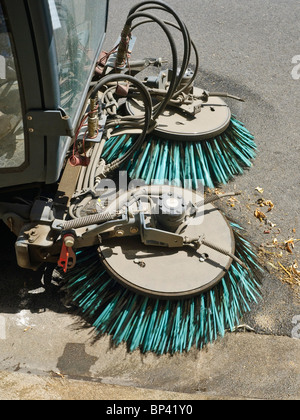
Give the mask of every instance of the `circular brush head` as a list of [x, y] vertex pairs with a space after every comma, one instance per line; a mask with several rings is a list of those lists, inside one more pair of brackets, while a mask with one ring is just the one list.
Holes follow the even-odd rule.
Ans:
[[69, 301], [77, 306], [82, 317], [92, 325], [99, 336], [108, 334], [111, 338], [112, 344], [116, 346], [125, 342], [130, 352], [138, 349], [142, 352], [153, 352], [158, 354], [182, 352], [188, 351], [194, 346], [199, 349], [208, 343], [224, 335], [227, 330], [232, 331], [239, 323], [241, 317], [250, 310], [251, 303], [256, 302], [259, 295], [259, 276], [261, 269], [257, 261], [253, 246], [239, 232], [240, 228], [232, 223], [236, 244], [235, 254], [244, 265], [244, 267], [234, 260], [227, 272], [220, 282], [211, 289], [195, 297], [177, 300], [163, 300], [140, 295], [127, 289], [111, 278], [100, 263], [97, 248], [89, 248], [77, 253], [77, 266], [67, 274], [64, 280], [64, 287]]
[[[225, 184], [235, 176], [244, 172], [245, 168], [252, 166], [252, 160], [256, 155], [256, 146], [253, 135], [232, 115], [229, 125], [223, 132], [209, 139], [197, 141], [187, 141], [171, 140], [161, 137], [157, 134], [148, 134], [142, 146], [122, 169], [127, 170], [130, 179], [142, 179], [148, 184], [158, 184], [172, 181], [176, 185], [181, 185], [187, 188], [198, 189], [199, 181], [207, 187], [214, 188], [221, 184]], [[105, 144], [103, 158], [109, 163], [126, 153], [134, 143], [136, 136], [121, 135], [109, 138]]]

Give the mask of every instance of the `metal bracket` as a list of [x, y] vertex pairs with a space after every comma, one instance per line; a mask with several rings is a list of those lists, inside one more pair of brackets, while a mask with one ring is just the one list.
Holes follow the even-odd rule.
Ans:
[[87, 128], [85, 127], [83, 127], [80, 131], [77, 137], [77, 141], [83, 140], [83, 138], [87, 141], [93, 143], [100, 143], [100, 142], [102, 139], [104, 131], [105, 125], [106, 125], [107, 117], [106, 115], [101, 114], [98, 124], [98, 132], [96, 136], [92, 138], [87, 135], [86, 136]]
[[65, 136], [72, 137], [75, 135], [73, 127], [72, 128], [71, 118], [65, 114], [65, 112], [61, 109], [56, 110], [31, 110], [27, 112], [26, 117], [28, 130], [30, 134], [38, 135], [43, 136]]
[[142, 211], [140, 214], [140, 229], [141, 241], [146, 245], [159, 246], [171, 248], [182, 248], [184, 244], [184, 239], [182, 236], [169, 232], [158, 229], [151, 227], [146, 226], [145, 219], [145, 215]]
[[[113, 69], [117, 66], [118, 69], [122, 69], [122, 70], [127, 67], [127, 62], [124, 63], [120, 66], [116, 63], [118, 55], [118, 52], [115, 52], [110, 55], [107, 62], [106, 67]], [[129, 42], [128, 51], [128, 52], [130, 55], [133, 49], [137, 38], [134, 36], [132, 36]], [[119, 45], [121, 41], [121, 37], [119, 37], [116, 43], [116, 45]], [[124, 53], [125, 55], [125, 50]]]

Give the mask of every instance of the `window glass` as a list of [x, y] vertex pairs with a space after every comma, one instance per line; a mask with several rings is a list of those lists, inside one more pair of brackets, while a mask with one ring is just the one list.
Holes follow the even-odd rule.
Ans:
[[107, 5], [107, 0], [48, 0], [50, 9], [58, 58], [58, 66], [60, 81], [61, 106], [72, 119], [74, 117], [80, 102], [91, 72], [91, 67], [94, 62], [105, 33]]
[[16, 168], [21, 166], [25, 160], [25, 147], [22, 110], [20, 97], [19, 86], [17, 78], [16, 69], [10, 36], [0, 3], [0, 168]]

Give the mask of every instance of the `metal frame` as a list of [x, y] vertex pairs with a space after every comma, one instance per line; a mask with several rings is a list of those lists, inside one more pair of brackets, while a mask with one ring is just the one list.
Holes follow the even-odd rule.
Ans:
[[[18, 78], [21, 82], [20, 87], [20, 91], [23, 111], [31, 108], [41, 109], [43, 105], [43, 101], [40, 80], [36, 58], [36, 54], [33, 43], [28, 43], [28, 40], [32, 39], [31, 25], [29, 21], [28, 11], [25, 2], [21, 2], [17, 0], [2, 0], [3, 12], [9, 16], [9, 30], [12, 35], [13, 41], [13, 48], [16, 59]], [[26, 132], [26, 124], [24, 120], [24, 127], [26, 158], [25, 162], [20, 168], [0, 169], [0, 187], [5, 187], [20, 184], [20, 172], [22, 172], [22, 183], [39, 182], [45, 178], [44, 159], [40, 157], [44, 155], [44, 141], [36, 142], [36, 140]], [[35, 161], [36, 165], [30, 165], [30, 160]]]
[[[48, 0], [0, 0], [4, 10], [9, 17], [9, 29], [12, 35], [17, 67], [18, 77], [21, 83], [20, 89], [22, 98], [22, 105], [24, 117], [24, 128], [26, 155], [26, 163], [18, 168], [0, 169], [0, 188], [36, 183], [54, 184], [59, 179], [64, 163], [66, 154], [71, 144], [72, 136], [76, 130], [89, 87], [89, 82], [93, 76], [94, 66], [91, 66], [90, 77], [87, 81], [86, 88], [82, 96], [82, 101], [78, 105], [77, 113], [73, 121], [69, 120], [60, 106], [60, 97], [56, 57], [56, 52]], [[100, 52], [104, 39], [99, 41], [99, 49], [95, 57], [95, 64]], [[53, 131], [53, 121], [58, 129]], [[107, 1], [107, 14], [108, 10], [108, 0]], [[22, 176], [20, 183], [20, 172]]]

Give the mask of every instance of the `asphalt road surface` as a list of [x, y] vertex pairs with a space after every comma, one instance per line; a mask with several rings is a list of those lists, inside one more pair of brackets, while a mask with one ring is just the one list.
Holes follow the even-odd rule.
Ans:
[[[131, 387], [192, 394], [196, 396], [275, 399], [300, 397], [300, 330], [300, 292], [299, 277], [290, 273], [290, 266], [300, 261], [300, 236], [299, 197], [300, 177], [299, 164], [300, 152], [299, 133], [300, 69], [296, 66], [300, 61], [300, 4], [298, 0], [251, 0], [218, 0], [186, 1], [169, 0], [169, 4], [176, 9], [188, 27], [200, 54], [201, 65], [196, 85], [211, 91], [225, 91], [245, 99], [245, 104], [229, 100], [233, 111], [254, 135], [258, 146], [258, 154], [251, 168], [224, 187], [223, 191], [243, 191], [236, 201], [224, 200], [221, 205], [228, 216], [244, 226], [247, 237], [260, 248], [260, 256], [266, 268], [262, 286], [262, 298], [243, 319], [244, 327], [233, 333], [201, 352], [194, 350], [187, 354], [157, 357], [151, 354], [127, 353], [125, 347], [110, 348], [109, 337], [93, 342], [93, 330], [82, 326], [79, 318], [64, 307], [55, 284], [50, 284], [37, 273], [25, 272], [16, 266], [13, 251], [13, 238], [3, 231], [0, 258], [0, 371], [82, 379], [125, 387], [125, 399], [132, 399]], [[163, 33], [150, 26], [136, 31], [138, 38], [134, 51], [136, 57], [170, 57], [170, 52]], [[105, 49], [113, 46], [121, 30], [129, 8], [137, 2], [112, 0]], [[257, 208], [266, 213], [267, 220], [261, 221], [253, 215]], [[259, 207], [261, 201], [271, 201], [274, 206], [268, 213], [268, 207]], [[41, 397], [47, 397], [47, 390]]]

